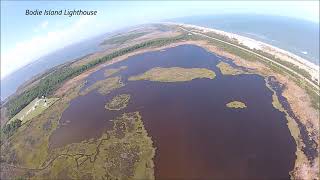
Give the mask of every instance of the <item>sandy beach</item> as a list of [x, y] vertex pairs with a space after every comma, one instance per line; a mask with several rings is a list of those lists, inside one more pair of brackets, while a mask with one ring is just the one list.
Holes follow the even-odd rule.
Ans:
[[220, 30], [209, 28], [202, 27], [194, 25], [184, 24], [178, 23], [171, 23], [169, 24], [181, 25], [185, 27], [194, 28], [203, 32], [203, 33], [212, 32], [225, 36], [226, 36], [232, 39], [235, 39], [240, 43], [250, 48], [251, 49], [257, 49], [271, 54], [274, 55], [282, 60], [284, 60], [294, 64], [305, 70], [309, 72], [312, 77], [312, 79], [316, 81], [319, 86], [319, 74], [320, 76], [319, 66], [307, 60], [292, 53], [276, 47], [266, 43], [242, 36], [233, 33], [225, 32]]

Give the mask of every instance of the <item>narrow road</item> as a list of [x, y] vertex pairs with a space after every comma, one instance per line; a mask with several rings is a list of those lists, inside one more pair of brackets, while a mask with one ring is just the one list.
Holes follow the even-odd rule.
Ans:
[[225, 41], [212, 37], [209, 36], [201, 33], [188, 30], [180, 26], [181, 29], [187, 32], [192, 34], [196, 34], [204, 37], [218, 41], [240, 49], [253, 54], [259, 57], [269, 61], [291, 72], [295, 74], [299, 77], [301, 78], [310, 84], [317, 89], [317, 95], [319, 95], [319, 86], [303, 76], [295, 71], [275, 61], [271, 59], [261, 55], [257, 53], [242, 47]]

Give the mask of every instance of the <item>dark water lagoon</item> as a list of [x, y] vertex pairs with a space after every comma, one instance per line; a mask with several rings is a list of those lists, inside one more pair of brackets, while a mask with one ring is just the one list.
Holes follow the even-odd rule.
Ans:
[[[157, 179], [178, 178], [186, 179], [190, 178], [223, 179], [269, 179], [280, 178], [289, 179], [289, 173], [294, 167], [296, 144], [288, 129], [285, 114], [278, 111], [272, 105], [272, 92], [266, 87], [264, 78], [256, 75], [223, 76], [215, 65], [221, 61], [227, 61], [199, 47], [191, 45], [184, 45], [161, 51], [151, 52], [131, 57], [126, 60], [100, 70], [90, 75], [85, 86], [88, 87], [98, 80], [104, 79], [104, 69], [127, 66], [127, 69], [112, 76], [121, 75], [125, 86], [113, 91], [104, 97], [95, 90], [84, 96], [80, 96], [72, 101], [69, 107], [62, 115], [60, 123], [65, 124], [57, 129], [51, 137], [51, 147], [57, 147], [91, 138], [97, 138], [107, 129], [112, 128], [112, 119], [126, 112], [140, 111], [145, 126], [156, 148], [155, 165], [155, 175]], [[127, 81], [128, 77], [145, 72], [154, 67], [207, 68], [213, 70], [217, 76], [213, 79], [197, 79], [186, 82], [165, 83], [146, 81]], [[130, 94], [131, 98], [127, 107], [119, 111], [109, 111], [103, 106], [113, 97], [122, 93]], [[227, 102], [236, 100], [244, 102], [248, 108], [242, 109], [231, 109], [226, 107]]]

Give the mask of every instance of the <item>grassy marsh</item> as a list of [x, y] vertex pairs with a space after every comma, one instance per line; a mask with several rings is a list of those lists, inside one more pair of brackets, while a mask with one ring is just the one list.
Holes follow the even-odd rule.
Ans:
[[190, 81], [194, 79], [203, 78], [214, 79], [216, 75], [213, 71], [208, 69], [202, 68], [188, 68], [174, 67], [166, 68], [156, 67], [149, 70], [142, 74], [135, 76], [128, 77], [130, 81], [143, 80], [155, 81], [162, 82], [177, 82]]
[[44, 168], [44, 164], [50, 156], [49, 144], [49, 140], [50, 136], [54, 130], [58, 127], [58, 122], [62, 113], [68, 106], [70, 101], [78, 96], [78, 92], [81, 87], [81, 85], [69, 91], [69, 94], [61, 98], [43, 113], [32, 120], [27, 122], [20, 127], [16, 133], [11, 136], [11, 137], [1, 144], [1, 160], [4, 162], [1, 162], [1, 169], [9, 167], [14, 171], [7, 171], [5, 175], [1, 174], [1, 178], [6, 179], [9, 177], [14, 177], [15, 170], [21, 171], [20, 175], [26, 177], [30, 177], [34, 175], [33, 173], [40, 169]]
[[59, 179], [63, 178], [80, 179], [154, 179], [153, 161], [152, 160], [155, 154], [151, 138], [148, 135], [145, 129], [139, 112], [133, 112], [129, 113], [125, 113], [112, 120], [114, 125], [112, 130], [107, 131], [98, 139], [91, 139], [78, 143], [73, 143], [66, 146], [51, 150], [50, 158], [47, 162], [47, 168], [42, 170], [37, 173], [37, 178], [41, 178], [50, 177]]
[[273, 107], [281, 112], [285, 113], [285, 116], [287, 120], [287, 125], [291, 135], [294, 139], [296, 144], [296, 155], [297, 157], [295, 162], [294, 171], [293, 169], [290, 173], [291, 178], [298, 177], [299, 177], [299, 173], [298, 173], [304, 165], [305, 164], [309, 163], [307, 158], [303, 151], [302, 150], [305, 145], [302, 140], [301, 137], [300, 129], [299, 129], [298, 125], [294, 119], [290, 117], [289, 113], [285, 109], [280, 102], [277, 95], [275, 91], [268, 82], [269, 81], [266, 81], [266, 85], [272, 92], [272, 103]]
[[233, 67], [227, 63], [223, 62], [219, 62], [216, 66], [217, 66], [223, 75], [235, 75], [244, 74], [245, 72], [239, 69], [237, 69]]
[[119, 76], [115, 76], [117, 77], [112, 77], [102, 80], [98, 81], [89, 87], [83, 90], [80, 94], [81, 95], [85, 95], [92, 91], [97, 89], [100, 94], [105, 95], [106, 95], [111, 92], [111, 91], [124, 86], [124, 84], [121, 80], [121, 77]]
[[[5, 155], [6, 157], [5, 161], [10, 159], [12, 163], [20, 163], [29, 167], [35, 167], [39, 166], [48, 155], [47, 149], [48, 145], [48, 140], [47, 142], [49, 132], [45, 133], [35, 128], [46, 126], [49, 124], [50, 128], [56, 128], [58, 122], [44, 122], [44, 120], [39, 121], [37, 116], [37, 124], [31, 123], [33, 127], [29, 127], [28, 131], [25, 131], [26, 126], [21, 127], [21, 130], [17, 133], [21, 140], [16, 140], [15, 141], [16, 137], [12, 137], [14, 144], [10, 144], [13, 149], [8, 148]], [[53, 169], [48, 168], [41, 172], [39, 175], [43, 172], [42, 177], [46, 177], [52, 172], [54, 175], [54, 177], [69, 177], [89, 179], [93, 173], [88, 173], [93, 169], [96, 174], [93, 178], [99, 178], [107, 176], [103, 172], [103, 167], [95, 166], [93, 162], [90, 162], [97, 157], [90, 154], [95, 153], [96, 147], [99, 146], [103, 147], [105, 142], [107, 144], [104, 140], [100, 142], [102, 144], [98, 144], [93, 140], [89, 140], [84, 142], [83, 146], [79, 145], [73, 145], [76, 147], [70, 147], [67, 152], [73, 148], [78, 148], [81, 150], [74, 150], [75, 154], [68, 154], [64, 155], [59, 153], [56, 160], [52, 161], [51, 168]], [[119, 77], [119, 81], [114, 81], [117, 79], [110, 80], [111, 84], [106, 87], [106, 85], [102, 83], [94, 85], [85, 90], [83, 95], [97, 88], [101, 94], [105, 93], [106, 94], [112, 90], [123, 86], [124, 85]], [[152, 174], [150, 170], [145, 170], [145, 167], [153, 167], [152, 162], [147, 158], [145, 165], [142, 163], [136, 167], [135, 174], [130, 171], [129, 175], [134, 174], [133, 178], [140, 179], [145, 175], [149, 173], [149, 175]], [[300, 133], [294, 120], [287, 116], [288, 122], [288, 126], [292, 135], [295, 139], [299, 147], [303, 146], [299, 140], [299, 135]], [[168, 82], [187, 81], [180, 77], [173, 80], [172, 76], [163, 79], [155, 77], [148, 77], [152, 79], [142, 79], [146, 77], [138, 76], [133, 76], [131, 80], [147, 80], [164, 82]], [[273, 106], [283, 112], [283, 108], [279, 102], [277, 96], [273, 94]], [[303, 153], [298, 147], [297, 152], [297, 163], [304, 161], [304, 156], [299, 155], [299, 153]], [[121, 153], [121, 143], [113, 139], [114, 134], [111, 139], [115, 143], [113, 148], [120, 149]], [[30, 132], [30, 138], [23, 139], [20, 131]], [[319, 96], [315, 95], [315, 98], [312, 98], [318, 106], [319, 109]], [[119, 177], [117, 173], [118, 172], [114, 172], [107, 175], [114, 178]], [[131, 151], [130, 147], [124, 145], [123, 149], [129, 152], [134, 152], [134, 150]], [[259, 60], [259, 57], [252, 57], [247, 59], [248, 60], [255, 59]], [[137, 156], [133, 155], [134, 156], [126, 159], [135, 160]], [[239, 50], [239, 54], [245, 57], [246, 52], [240, 52]], [[110, 138], [108, 133], [102, 136], [106, 138]], [[83, 153], [83, 149], [78, 147], [84, 147], [86, 153]], [[30, 130], [30, 128], [34, 128], [36, 130], [34, 132]], [[112, 169], [112, 163], [109, 163], [111, 171]], [[37, 142], [33, 145], [34, 141], [41, 141], [42, 143]], [[111, 158], [111, 161], [118, 160], [115, 158]], [[123, 176], [124, 180], [130, 176]], [[112, 156], [112, 157], [116, 157], [120, 154]], [[122, 155], [122, 157], [129, 157], [125, 155]], [[56, 106], [52, 106], [52, 108], [57, 108]], [[21, 149], [26, 148], [26, 151]], [[86, 154], [85, 156], [80, 155], [82, 154]], [[108, 72], [112, 74], [110, 76], [115, 73]], [[38, 164], [35, 166], [31, 164]], [[82, 165], [78, 166], [78, 164], [84, 164]], [[31, 150], [36, 149], [34, 152]], [[41, 140], [42, 137], [45, 140]], [[25, 140], [26, 142], [20, 141]], [[112, 130], [111, 134], [114, 132]], [[222, 73], [223, 74], [222, 70], [220, 69]], [[189, 77], [191, 80], [193, 79]], [[53, 121], [57, 121], [56, 119]], [[117, 120], [114, 122], [118, 122]], [[309, 91], [313, 92], [312, 90]]]
[[106, 77], [108, 77], [121, 71], [127, 69], [127, 66], [122, 66], [118, 68], [113, 68], [107, 69], [105, 70], [104, 75]]
[[138, 38], [147, 34], [149, 33], [147, 32], [135, 32], [137, 33], [133, 33], [122, 35], [123, 34], [113, 36], [105, 40], [100, 44], [102, 45], [106, 45], [121, 44], [134, 39]]
[[128, 104], [130, 99], [130, 95], [128, 94], [120, 94], [120, 95], [113, 97], [110, 102], [108, 102], [105, 106], [106, 109], [111, 110], [120, 110], [125, 108]]
[[240, 109], [244, 108], [248, 108], [247, 107], [245, 104], [245, 103], [238, 101], [233, 101], [228, 103], [225, 105], [229, 108], [242, 108]]
[[54, 104], [44, 113], [37, 117], [33, 121], [29, 121], [19, 128], [17, 132], [9, 139], [1, 145], [1, 170], [6, 169], [6, 173], [1, 175], [3, 179], [18, 177], [30, 179], [46, 179], [49, 177], [52, 179], [154, 179], [154, 169], [153, 159], [155, 152], [152, 141], [145, 129], [139, 112], [125, 113], [111, 121], [113, 122], [113, 128], [107, 131], [97, 139], [89, 139], [78, 143], [74, 143], [53, 149], [49, 147], [49, 138], [53, 131], [59, 126], [58, 121], [62, 113], [68, 106], [70, 101], [78, 96], [81, 86], [70, 91], [67, 95], [60, 99]]

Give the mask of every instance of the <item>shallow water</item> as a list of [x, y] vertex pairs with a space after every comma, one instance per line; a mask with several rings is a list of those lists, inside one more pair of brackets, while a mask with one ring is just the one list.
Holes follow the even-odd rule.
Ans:
[[283, 90], [285, 87], [284, 85], [279, 83], [274, 77], [268, 77], [268, 82], [275, 91], [277, 95], [279, 100], [282, 105], [286, 110], [287, 111], [289, 116], [296, 122], [300, 131], [301, 137], [300, 137], [302, 140], [305, 146], [301, 148], [303, 149], [302, 150], [307, 157], [310, 162], [314, 163], [314, 159], [319, 156], [318, 155], [316, 148], [317, 146], [317, 142], [309, 138], [308, 132], [305, 125], [303, 125], [299, 119], [294, 113], [292, 110], [292, 109], [286, 98], [282, 95]]
[[[289, 178], [289, 172], [293, 169], [295, 157], [295, 143], [286, 124], [285, 115], [272, 107], [272, 92], [266, 87], [264, 79], [257, 75], [223, 76], [215, 66], [220, 61], [224, 59], [214, 55], [197, 46], [189, 45], [184, 45], [162, 51], [151, 52], [131, 57], [126, 60], [98, 71], [88, 77], [86, 87], [103, 78], [104, 70], [108, 68], [113, 68], [125, 65], [129, 68], [120, 73], [126, 86], [116, 90], [104, 97], [95, 91], [85, 96], [81, 96], [72, 101], [69, 108], [63, 113], [60, 123], [67, 123], [55, 131], [50, 140], [52, 147], [62, 146], [73, 142], [79, 142], [85, 139], [99, 137], [103, 132], [112, 127], [110, 120], [125, 112], [140, 111], [147, 130], [156, 147], [155, 168], [155, 175], [157, 179], [172, 178], [225, 178], [229, 179], [248, 178], [260, 179], [265, 178]], [[217, 75], [214, 80], [206, 79], [197, 79], [189, 82], [167, 83], [144, 81], [125, 81], [129, 76], [138, 74], [157, 66], [164, 67], [171, 67], [176, 66], [188, 68], [198, 67], [212, 69]], [[105, 103], [114, 96], [123, 93], [130, 93], [131, 97], [128, 107], [119, 111], [109, 111], [104, 108]], [[230, 109], [225, 106], [229, 101], [238, 100], [243, 102], [247, 105], [247, 109]]]

